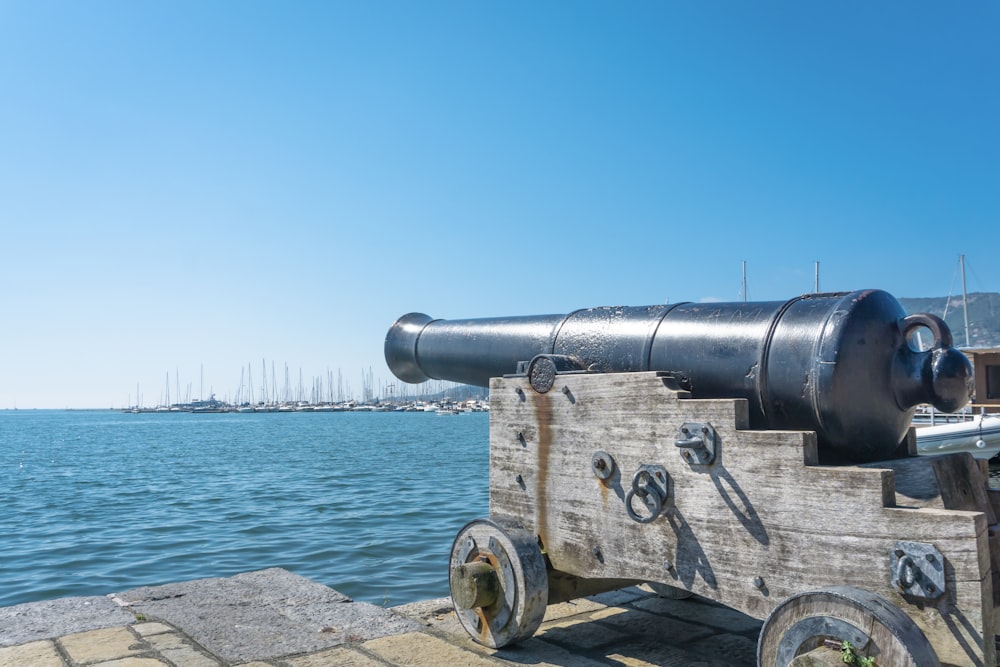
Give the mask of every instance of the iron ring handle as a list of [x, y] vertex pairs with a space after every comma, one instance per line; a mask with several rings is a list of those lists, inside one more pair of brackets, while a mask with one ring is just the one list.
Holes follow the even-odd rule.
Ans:
[[[639, 523], [650, 523], [658, 517], [663, 507], [663, 498], [658, 489], [648, 483], [652, 476], [646, 471], [640, 469], [632, 479], [632, 488], [626, 494], [624, 501], [627, 515], [633, 520]], [[646, 502], [646, 498], [652, 498], [652, 507], [646, 506], [652, 513], [646, 517], [640, 517], [632, 507], [632, 501], [637, 494]]]
[[916, 581], [918, 573], [915, 563], [910, 555], [904, 555], [898, 560], [896, 577], [902, 589], [906, 589], [912, 587]]
[[653, 507], [649, 516], [645, 517], [640, 517], [632, 507], [632, 500], [636, 494], [634, 490], [629, 490], [625, 497], [625, 506], [626, 512], [631, 519], [639, 523], [649, 523], [658, 517], [662, 509], [662, 500], [659, 494], [655, 492], [646, 496], [653, 498]]
[[953, 338], [950, 330], [944, 321], [940, 318], [934, 315], [927, 313], [919, 313], [906, 316], [901, 320], [903, 337], [905, 340], [913, 330], [919, 327], [923, 326], [929, 329], [934, 337], [933, 348], [949, 348], [953, 346]]

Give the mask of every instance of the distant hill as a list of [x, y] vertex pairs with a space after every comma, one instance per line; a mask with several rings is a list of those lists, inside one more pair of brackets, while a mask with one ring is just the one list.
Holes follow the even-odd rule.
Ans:
[[1000, 293], [968, 293], [968, 302], [969, 343], [966, 345], [965, 328], [965, 317], [961, 295], [948, 297], [910, 298], [899, 298], [898, 300], [908, 314], [922, 312], [933, 314], [944, 318], [952, 331], [956, 347], [965, 348], [1000, 347]]

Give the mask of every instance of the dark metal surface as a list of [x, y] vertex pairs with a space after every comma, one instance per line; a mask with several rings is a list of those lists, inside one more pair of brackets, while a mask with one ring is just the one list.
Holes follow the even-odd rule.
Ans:
[[614, 473], [616, 468], [616, 464], [612, 456], [603, 450], [598, 450], [593, 456], [591, 461], [592, 471], [597, 478], [603, 481], [609, 479]]
[[[390, 369], [403, 381], [418, 383], [433, 378], [487, 387], [489, 378], [515, 373], [519, 364], [542, 354], [570, 358], [575, 368], [609, 372], [657, 370], [673, 373], [694, 398], [747, 398], [752, 428], [815, 430], [822, 451], [859, 462], [889, 458], [905, 436], [916, 406], [924, 402], [950, 413], [967, 404], [972, 382], [971, 363], [952, 346], [951, 332], [943, 321], [930, 314], [907, 315], [894, 297], [880, 290], [806, 295], [784, 302], [675, 304], [643, 307], [598, 307], [568, 314], [460, 320], [435, 320], [418, 312], [405, 315], [390, 328], [385, 340], [385, 356]], [[915, 350], [907, 342], [907, 337], [916, 330], [928, 330], [934, 339], [931, 349]]]
[[714, 461], [716, 454], [717, 437], [714, 429], [710, 423], [701, 423], [689, 422], [682, 425], [679, 439], [675, 441], [675, 445], [689, 464], [704, 466], [710, 464]]
[[[633, 520], [640, 523], [650, 523], [660, 516], [668, 499], [668, 473], [663, 466], [658, 465], [642, 464], [633, 476], [630, 490], [625, 494], [624, 505], [627, 515]], [[633, 501], [636, 497], [640, 498], [641, 502], [645, 507], [647, 514], [642, 515], [636, 512]]]
[[938, 599], [945, 592], [946, 582], [943, 556], [933, 544], [908, 541], [899, 541], [890, 549], [889, 558], [890, 583], [903, 594], [928, 600]]

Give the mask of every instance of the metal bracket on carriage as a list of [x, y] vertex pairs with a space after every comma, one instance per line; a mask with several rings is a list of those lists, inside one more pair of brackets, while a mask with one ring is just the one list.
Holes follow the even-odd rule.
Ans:
[[602, 450], [598, 450], [592, 457], [591, 468], [594, 475], [603, 482], [609, 480], [615, 472], [617, 468], [617, 464], [610, 454]]
[[517, 371], [515, 375], [526, 375], [533, 390], [541, 394], [547, 393], [553, 386], [557, 375], [564, 374], [585, 372], [587, 370], [575, 359], [567, 355], [543, 354], [538, 354], [529, 361], [517, 361]]
[[898, 541], [889, 553], [890, 582], [902, 594], [928, 600], [938, 599], [945, 591], [944, 559], [942, 555], [932, 544], [904, 541]]
[[[632, 487], [626, 494], [624, 500], [626, 512], [630, 518], [639, 523], [649, 523], [656, 519], [664, 510], [669, 496], [668, 477], [667, 471], [663, 466], [655, 465], [641, 465], [632, 478]], [[645, 515], [639, 515], [633, 506], [633, 501], [637, 496], [645, 507]]]
[[690, 465], [710, 465], [714, 460], [716, 455], [717, 441], [717, 435], [711, 424], [707, 422], [685, 422], [681, 428], [681, 437], [675, 442], [675, 446], [679, 449], [682, 456]]

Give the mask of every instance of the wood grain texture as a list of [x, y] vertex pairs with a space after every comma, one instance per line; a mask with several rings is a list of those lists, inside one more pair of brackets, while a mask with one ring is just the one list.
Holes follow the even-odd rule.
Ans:
[[[832, 630], [833, 636], [841, 640], [848, 639], [860, 654], [875, 657], [878, 664], [896, 667], [937, 667], [940, 663], [933, 648], [924, 634], [901, 610], [882, 604], [882, 600], [873, 593], [845, 587], [835, 587], [793, 597], [784, 602], [767, 620], [761, 632], [758, 649], [759, 662], [763, 665], [787, 665], [799, 650], [813, 649], [819, 639], [830, 636], [824, 633]], [[817, 619], [833, 623], [824, 627], [804, 628], [802, 624]]]
[[[930, 639], [944, 664], [994, 665], [993, 590], [987, 513], [995, 498], [975, 490], [965, 462], [945, 462], [936, 491], [927, 482], [939, 478], [929, 459], [913, 458], [863, 466], [819, 466], [815, 434], [805, 431], [749, 431], [746, 400], [694, 400], [670, 389], [657, 373], [561, 374], [550, 392], [538, 395], [523, 378], [498, 378], [491, 380], [490, 513], [516, 517], [539, 538], [555, 570], [582, 578], [654, 580], [691, 591], [761, 619], [792, 594], [832, 585], [848, 585], [876, 592], [906, 612]], [[932, 543], [945, 557], [946, 594], [930, 604], [905, 599], [890, 586], [889, 553], [898, 540]], [[637, 523], [626, 515], [624, 500], [641, 465], [662, 466], [667, 472], [668, 497], [661, 515], [650, 523]], [[716, 459], [710, 466], [689, 465], [675, 445], [684, 422], [710, 423], [718, 435]], [[603, 482], [595, 475], [590, 462], [595, 452], [606, 451], [615, 461], [615, 472]]]

